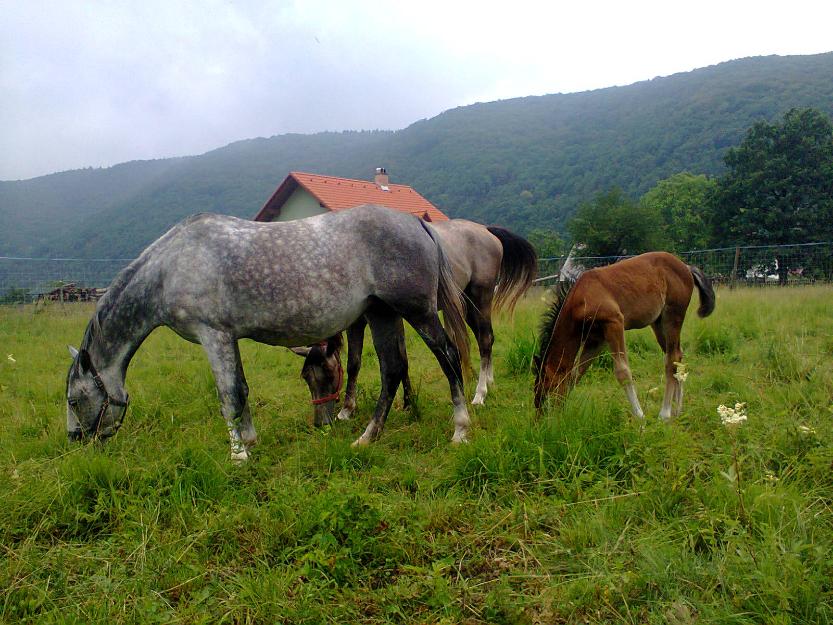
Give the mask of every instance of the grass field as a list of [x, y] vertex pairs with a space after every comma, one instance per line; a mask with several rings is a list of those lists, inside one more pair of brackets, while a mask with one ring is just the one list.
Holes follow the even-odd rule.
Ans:
[[[209, 368], [200, 349], [164, 329], [156, 331], [138, 352], [127, 375], [131, 406], [122, 431], [104, 446], [71, 446], [65, 436], [65, 381], [69, 360], [65, 344], [78, 344], [92, 308], [55, 306], [44, 312], [8, 307], [0, 308], [0, 622], [79, 623], [766, 623], [832, 623], [833, 615], [833, 287], [719, 291], [716, 314], [702, 321], [691, 311], [682, 336], [689, 373], [684, 414], [668, 425], [656, 421], [662, 392], [662, 361], [650, 331], [629, 332], [631, 365], [648, 418], [643, 430], [629, 416], [625, 396], [614, 381], [609, 357], [601, 358], [561, 408], [537, 420], [532, 409], [532, 379], [526, 368], [543, 303], [539, 292], [524, 302], [513, 320], [499, 319], [496, 329], [496, 381], [485, 407], [473, 407], [473, 441], [452, 448], [451, 406], [444, 378], [426, 348], [411, 335], [408, 340], [418, 410], [406, 414], [396, 403], [380, 442], [360, 451], [349, 448], [368, 419], [379, 387], [377, 363], [370, 343], [366, 346], [357, 420], [322, 431], [312, 429], [308, 390], [299, 377], [301, 359], [285, 350], [245, 342], [241, 344], [259, 442], [248, 465], [233, 467]], [[745, 402], [749, 420], [733, 429], [722, 426], [716, 407]]]

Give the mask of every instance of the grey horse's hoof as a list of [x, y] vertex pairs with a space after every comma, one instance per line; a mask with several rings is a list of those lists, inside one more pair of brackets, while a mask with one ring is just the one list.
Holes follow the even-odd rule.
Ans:
[[249, 458], [249, 455], [246, 449], [241, 450], [243, 451], [233, 452], [231, 454], [231, 461], [236, 465], [241, 465], [247, 462]]

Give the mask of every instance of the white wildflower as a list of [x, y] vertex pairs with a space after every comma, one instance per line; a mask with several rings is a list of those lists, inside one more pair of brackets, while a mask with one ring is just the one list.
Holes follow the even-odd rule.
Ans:
[[685, 364], [681, 362], [676, 362], [672, 363], [676, 366], [676, 371], [673, 377], [681, 383], [685, 382], [687, 378], [689, 373], [687, 369]]
[[771, 472], [767, 471], [764, 475], [764, 480], [769, 483], [773, 484], [777, 482], [778, 482], [779, 478]]
[[7, 360], [13, 363], [16, 363], [16, 360], [11, 353], [7, 355]]
[[799, 425], [797, 429], [801, 433], [807, 435], [815, 435], [816, 433], [816, 429], [805, 425]]
[[737, 425], [747, 420], [747, 416], [745, 408], [746, 404], [744, 403], [736, 403], [734, 408], [726, 406], [722, 404], [718, 406], [717, 411], [723, 425], [726, 426]]

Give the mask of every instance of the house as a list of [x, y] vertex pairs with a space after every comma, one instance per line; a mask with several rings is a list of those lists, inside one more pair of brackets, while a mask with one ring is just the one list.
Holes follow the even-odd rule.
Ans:
[[330, 211], [338, 211], [366, 204], [375, 204], [415, 215], [427, 221], [443, 221], [449, 219], [442, 212], [408, 185], [390, 184], [385, 168], [377, 168], [374, 181], [366, 181], [300, 172], [291, 172], [267, 201], [254, 218], [255, 221], [286, 221], [304, 218]]

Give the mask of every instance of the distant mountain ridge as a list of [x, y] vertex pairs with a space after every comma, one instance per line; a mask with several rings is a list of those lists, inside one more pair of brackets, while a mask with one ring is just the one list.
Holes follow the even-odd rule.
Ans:
[[393, 182], [411, 185], [451, 216], [501, 224], [523, 232], [534, 227], [560, 228], [580, 203], [616, 185], [635, 197], [662, 179], [680, 171], [719, 174], [725, 150], [739, 143], [749, 125], [760, 119], [773, 120], [792, 107], [814, 107], [833, 115], [833, 52], [820, 55], [748, 58], [626, 86], [577, 93], [529, 97], [458, 107], [400, 130], [285, 135], [240, 141], [199, 156], [126, 163], [109, 168], [76, 170], [23, 181], [0, 182], [0, 255], [131, 258], [169, 227], [190, 213], [209, 211], [252, 217], [291, 169], [369, 180], [376, 166], [386, 165]]

